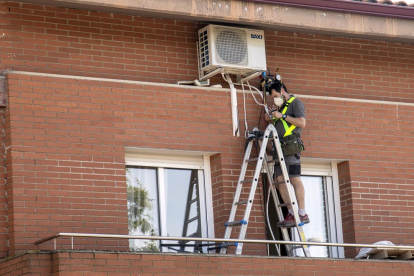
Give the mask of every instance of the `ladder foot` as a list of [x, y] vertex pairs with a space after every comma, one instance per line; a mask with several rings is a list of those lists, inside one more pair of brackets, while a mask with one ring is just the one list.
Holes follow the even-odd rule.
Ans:
[[234, 242], [236, 243], [223, 243], [219, 245], [219, 248], [228, 248], [230, 246], [236, 246], [236, 247], [238, 246], [238, 242]]

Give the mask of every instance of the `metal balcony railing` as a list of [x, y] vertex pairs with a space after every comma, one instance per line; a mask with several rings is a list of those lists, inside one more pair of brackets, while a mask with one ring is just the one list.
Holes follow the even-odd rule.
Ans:
[[302, 245], [315, 246], [326, 246], [343, 247], [366, 248], [374, 248], [381, 249], [414, 251], [414, 246], [388, 245], [361, 244], [339, 243], [310, 242], [291, 241], [273, 240], [258, 240], [246, 239], [242, 240], [236, 239], [207, 238], [191, 237], [182, 237], [148, 236], [120, 235], [100, 234], [72, 233], [60, 233], [38, 240], [33, 244], [38, 245], [50, 240], [54, 240], [54, 248], [56, 251], [56, 239], [62, 237], [71, 237], [71, 246], [73, 250], [75, 236], [76, 237], [81, 238], [95, 238], [118, 239], [133, 239], [156, 240], [188, 241], [199, 241], [221, 243], [245, 243], [268, 244]]

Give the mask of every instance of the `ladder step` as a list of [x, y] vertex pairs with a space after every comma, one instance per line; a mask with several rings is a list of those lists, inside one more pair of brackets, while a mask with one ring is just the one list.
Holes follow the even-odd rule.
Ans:
[[188, 202], [188, 204], [191, 204], [198, 201], [198, 197], [196, 197], [196, 198]]
[[246, 162], [246, 163], [253, 162], [258, 160], [257, 156], [256, 158], [247, 159]]
[[279, 204], [276, 206], [281, 207], [282, 207], [294, 205], [294, 203], [282, 203], [284, 204]]
[[[181, 244], [185, 244], [192, 241], [180, 241], [177, 243]], [[197, 232], [194, 233], [186, 237], [193, 237], [197, 236]]]
[[278, 159], [274, 159], [266, 162], [269, 164], [274, 164], [272, 163], [279, 164], [279, 160]]
[[237, 225], [235, 226], [243, 225], [243, 224], [247, 225], [249, 223], [245, 220], [239, 220], [241, 221], [237, 221], [227, 222], [223, 225], [228, 226], [232, 226]]
[[198, 233], [196, 232], [192, 234], [186, 237], [196, 237]]
[[194, 217], [186, 221], [187, 224], [192, 222], [198, 219], [198, 216], [197, 216], [195, 217]]
[[[246, 180], [240, 181], [240, 184], [248, 183], [252, 183], [253, 182], [253, 179], [249, 179], [250, 180]], [[254, 179], [256, 182], [257, 180], [258, 179]]]
[[208, 247], [207, 249], [208, 251], [220, 249], [223, 248], [221, 246], [217, 246], [215, 247]]
[[250, 201], [238, 201], [240, 202], [236, 202], [235, 205], [239, 205], [246, 204]]

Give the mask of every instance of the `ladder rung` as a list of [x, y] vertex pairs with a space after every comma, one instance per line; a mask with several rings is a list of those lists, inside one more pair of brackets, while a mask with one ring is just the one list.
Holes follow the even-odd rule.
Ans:
[[[181, 244], [185, 244], [191, 241], [180, 241], [177, 243]], [[193, 237], [197, 236], [197, 232], [194, 233], [186, 237]]]
[[294, 205], [294, 202], [293, 204], [291, 203], [282, 203], [284, 204], [279, 204], [276, 206], [281, 207]]
[[239, 205], [246, 204], [250, 201], [238, 201], [240, 202], [236, 202], [235, 205]]
[[186, 237], [196, 237], [198, 233], [196, 232], [192, 234]]
[[186, 223], [190, 223], [198, 219], [198, 216], [197, 216], [195, 217], [194, 217], [186, 221]]
[[256, 158], [247, 159], [246, 162], [247, 163], [251, 162], [256, 161], [258, 160], [257, 156]]
[[191, 204], [198, 201], [198, 197], [196, 197], [196, 198], [188, 202], [188, 204]]
[[227, 222], [223, 225], [227, 226], [231, 226], [230, 227], [235, 225], [237, 226], [245, 224], [247, 225], [247, 221], [243, 220], [239, 220], [241, 221], [237, 221]]
[[278, 165], [279, 161], [278, 159], [274, 159], [266, 162], [269, 164], [276, 163], [277, 163]]
[[211, 246], [219, 246], [219, 244], [206, 243], [204, 244], [200, 244], [197, 246], [202, 247], [210, 247], [211, 249]]
[[[249, 179], [250, 180], [246, 180], [240, 181], [240, 184], [248, 183], [252, 183], [253, 182], [253, 179]], [[258, 179], [254, 179], [256, 182], [257, 180]]]

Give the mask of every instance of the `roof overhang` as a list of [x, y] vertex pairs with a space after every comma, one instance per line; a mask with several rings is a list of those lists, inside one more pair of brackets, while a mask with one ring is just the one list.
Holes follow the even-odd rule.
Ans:
[[280, 5], [284, 5], [305, 8], [336, 11], [340, 12], [353, 13], [368, 15], [382, 16], [392, 18], [410, 19], [414, 19], [414, 8], [394, 5], [387, 5], [375, 3], [365, 2], [360, 2], [348, 0], [244, 0], [247, 2], [264, 3], [269, 4]]
[[173, 19], [199, 21], [210, 23], [218, 22], [228, 24], [258, 27], [262, 29], [269, 29], [287, 31], [361, 38], [406, 43], [414, 43], [414, 20], [408, 18], [414, 18], [414, 8], [388, 6], [350, 1], [328, 0], [292, 0], [288, 1], [256, 0], [239, 1], [235, 0], [159, 0], [155, 1], [137, 0], [18, 0], [22, 2], [63, 7], [83, 9], [96, 11], [153, 17], [159, 17]]

